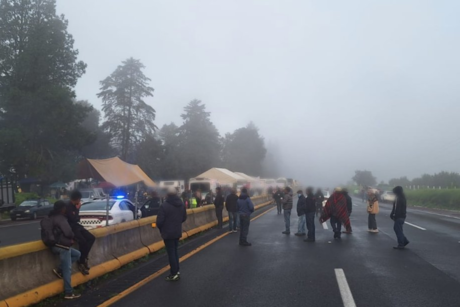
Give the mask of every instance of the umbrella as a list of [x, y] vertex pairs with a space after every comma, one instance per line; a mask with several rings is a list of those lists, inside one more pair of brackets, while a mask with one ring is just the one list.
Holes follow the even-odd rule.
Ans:
[[56, 182], [52, 184], [48, 187], [53, 188], [65, 188], [66, 186], [66, 184], [62, 182]]

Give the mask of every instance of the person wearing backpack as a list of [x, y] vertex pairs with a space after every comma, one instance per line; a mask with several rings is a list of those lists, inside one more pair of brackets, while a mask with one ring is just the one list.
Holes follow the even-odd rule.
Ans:
[[67, 205], [64, 201], [60, 200], [56, 202], [55, 201], [53, 210], [50, 212], [48, 217], [44, 218], [41, 222], [41, 237], [44, 244], [50, 248], [52, 252], [60, 257], [60, 267], [52, 270], [56, 276], [64, 281], [64, 290], [65, 294], [64, 298], [69, 300], [78, 298], [82, 295], [73, 293], [73, 289], [71, 285], [72, 265], [75, 262], [79, 259], [81, 254], [78, 250], [72, 248], [74, 235], [66, 217], [66, 209]]

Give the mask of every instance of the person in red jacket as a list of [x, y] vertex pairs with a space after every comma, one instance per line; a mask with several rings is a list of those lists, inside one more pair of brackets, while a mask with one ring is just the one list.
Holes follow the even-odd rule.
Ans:
[[329, 219], [331, 219], [331, 225], [333, 229], [334, 235], [334, 239], [341, 239], [341, 230], [342, 224], [345, 226], [347, 234], [352, 232], [349, 216], [348, 213], [346, 197], [343, 193], [341, 188], [336, 188], [333, 194], [329, 197], [323, 210], [320, 218], [320, 222], [323, 223]]

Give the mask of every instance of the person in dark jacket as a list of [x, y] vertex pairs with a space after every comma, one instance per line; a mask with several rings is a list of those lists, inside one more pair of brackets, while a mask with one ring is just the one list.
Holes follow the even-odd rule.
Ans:
[[214, 201], [216, 215], [218, 222], [217, 229], [222, 229], [223, 221], [223, 216], [224, 198], [222, 194], [222, 189], [219, 187], [217, 187], [216, 190], [216, 195]]
[[306, 223], [308, 231], [307, 239], [303, 241], [310, 242], [315, 242], [315, 215], [317, 211], [316, 206], [316, 201], [314, 193], [312, 187], [308, 187], [306, 191], [307, 196], [305, 209]]
[[393, 248], [396, 249], [404, 249], [409, 243], [408, 239], [405, 236], [403, 230], [403, 226], [405, 222], [406, 217], [406, 213], [407, 207], [406, 198], [404, 194], [402, 186], [398, 186], [393, 189], [393, 193], [394, 193], [396, 197], [392, 210], [390, 217], [394, 222], [394, 230], [397, 237], [398, 245]]
[[79, 223], [80, 221], [79, 211], [81, 207], [81, 202], [82, 194], [78, 190], [74, 190], [70, 195], [70, 200], [68, 204], [67, 203], [66, 215], [71, 228], [75, 236], [75, 239], [78, 244], [81, 255], [78, 264], [79, 269], [83, 275], [89, 275], [89, 270], [90, 270], [88, 257], [91, 249], [95, 241], [95, 237]]
[[237, 202], [238, 208], [238, 213], [240, 217], [240, 237], [239, 244], [242, 246], [251, 246], [252, 244], [247, 241], [247, 237], [249, 232], [250, 218], [251, 215], [254, 211], [254, 205], [248, 195], [248, 192], [246, 188], [243, 188]]
[[289, 187], [285, 187], [284, 194], [282, 200], [284, 215], [285, 222], [285, 226], [286, 230], [281, 233], [288, 235], [290, 234], [290, 220], [291, 212], [293, 205], [292, 191]]
[[323, 193], [322, 192], [322, 191], [319, 187], [315, 195], [316, 203], [316, 217], [318, 217], [318, 215], [321, 215], [321, 212], [323, 208], [323, 202], [325, 198]]
[[67, 205], [64, 201], [60, 200], [56, 202], [55, 201], [53, 210], [49, 213], [49, 217], [52, 221], [53, 227], [53, 232], [55, 235], [56, 244], [51, 249], [53, 253], [59, 255], [60, 259], [60, 267], [57, 269], [53, 269], [53, 271], [59, 278], [63, 279], [64, 283], [65, 299], [72, 299], [79, 298], [80, 294], [74, 294], [72, 286], [71, 287], [72, 264], [79, 259], [81, 254], [78, 250], [72, 248], [74, 238], [74, 234], [66, 218], [66, 209]]
[[344, 188], [343, 191], [343, 193], [346, 199], [347, 205], [348, 216], [351, 216], [352, 211], [353, 207], [352, 203], [352, 199], [349, 195], [348, 189]]
[[278, 187], [274, 193], [273, 195], [273, 199], [274, 199], [277, 206], [277, 214], [280, 215], [282, 211], [282, 205], [281, 201], [283, 197], [283, 193], [281, 191], [279, 187]]
[[238, 214], [238, 197], [234, 189], [232, 189], [231, 193], [227, 196], [225, 204], [226, 208], [228, 212], [229, 220], [229, 232], [233, 232], [233, 233], [237, 232], [238, 223], [239, 219]]
[[178, 247], [179, 240], [182, 235], [182, 223], [186, 221], [187, 217], [186, 209], [184, 204], [173, 187], [169, 187], [166, 200], [160, 208], [157, 217], [157, 225], [163, 239], [168, 256], [170, 267], [170, 275], [165, 279], [168, 281], [177, 281], [180, 279]]
[[299, 218], [298, 221], [298, 232], [294, 235], [299, 236], [305, 236], [306, 234], [306, 217], [305, 213], [306, 209], [306, 199], [304, 195], [303, 196], [303, 191], [299, 190], [300, 191], [297, 191], [298, 198], [297, 205], [297, 214]]

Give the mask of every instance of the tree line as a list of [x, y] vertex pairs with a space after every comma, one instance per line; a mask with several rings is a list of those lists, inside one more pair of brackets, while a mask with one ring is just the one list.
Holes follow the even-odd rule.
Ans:
[[155, 125], [157, 111], [144, 100], [153, 96], [154, 89], [150, 84], [150, 80], [143, 72], [144, 66], [140, 60], [131, 58], [125, 60], [106, 78], [100, 82], [100, 91], [97, 95], [102, 101], [102, 113], [86, 101], [77, 101], [74, 89], [78, 80], [85, 72], [87, 65], [78, 59], [78, 50], [74, 48], [74, 39], [67, 30], [68, 22], [64, 17], [56, 15], [56, 0], [0, 0], [0, 173], [4, 175], [14, 173], [20, 178], [35, 177], [47, 184], [58, 180], [67, 181], [75, 178], [77, 162], [83, 158], [107, 158], [117, 155], [124, 161], [139, 164], [151, 178], [188, 179], [212, 167], [223, 167], [257, 176], [262, 174], [262, 163], [266, 154], [264, 139], [253, 122], [222, 137], [211, 120], [211, 115], [206, 109], [206, 105], [199, 100], [193, 100], [184, 106], [181, 125], [171, 123], [159, 128]]

